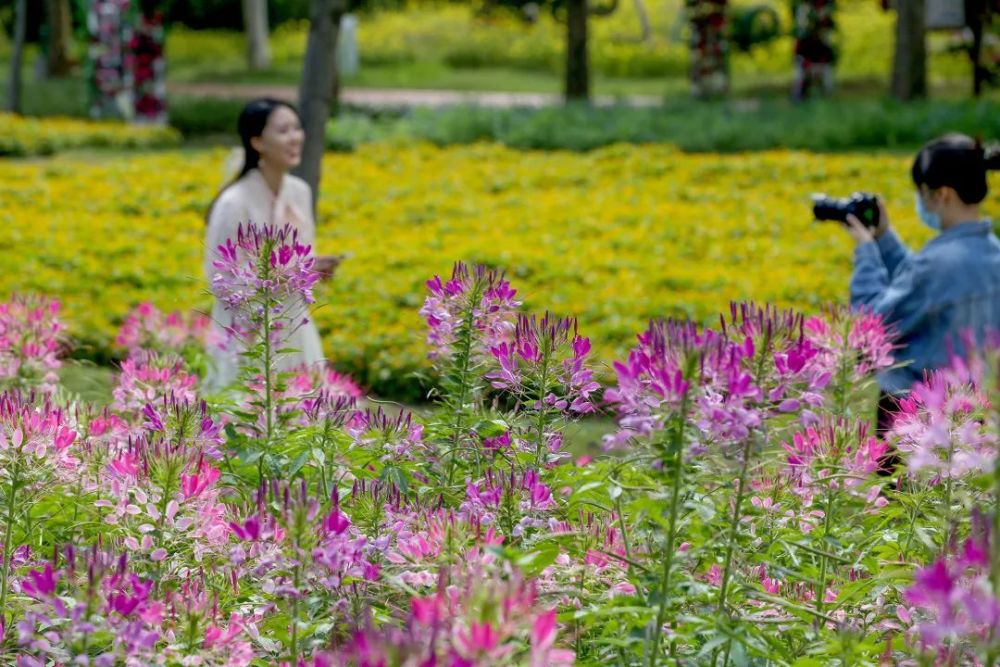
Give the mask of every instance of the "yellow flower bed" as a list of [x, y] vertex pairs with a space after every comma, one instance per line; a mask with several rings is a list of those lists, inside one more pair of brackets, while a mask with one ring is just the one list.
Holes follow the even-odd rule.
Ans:
[[166, 147], [178, 145], [181, 139], [180, 133], [170, 127], [129, 125], [118, 122], [98, 122], [68, 118], [30, 118], [8, 113], [0, 113], [0, 156], [48, 155], [65, 149], [106, 147], [117, 148], [137, 148]]
[[[587, 154], [518, 152], [487, 144], [452, 148], [372, 145], [350, 155], [328, 155], [324, 163], [318, 250], [322, 253], [353, 252], [330, 285], [319, 289], [317, 316], [328, 353], [340, 366], [383, 393], [414, 399], [412, 372], [424, 369], [423, 327], [417, 312], [428, 276], [447, 272], [457, 258], [505, 268], [530, 309], [577, 315], [601, 358], [609, 362], [624, 352], [647, 319], [662, 316], [713, 317], [732, 300], [757, 299], [813, 311], [826, 302], [844, 302], [852, 260], [850, 240], [833, 224], [812, 224], [808, 193], [820, 190], [842, 195], [861, 188], [882, 192], [902, 236], [916, 246], [929, 236], [914, 220], [907, 157], [890, 155], [821, 155], [782, 151], [739, 155], [684, 154], [665, 147], [616, 146]], [[74, 157], [26, 162], [0, 161], [0, 296], [29, 289], [58, 296], [85, 353], [106, 358], [112, 337], [125, 312], [146, 299], [168, 309], [208, 306], [201, 271], [204, 211], [220, 182], [225, 151], [215, 150], [118, 157]]]

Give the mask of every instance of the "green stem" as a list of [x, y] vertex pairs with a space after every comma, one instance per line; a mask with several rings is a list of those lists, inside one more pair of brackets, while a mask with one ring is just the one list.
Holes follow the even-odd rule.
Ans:
[[[88, 587], [86, 607], [85, 618], [88, 622], [92, 618], [95, 612], [94, 604], [97, 597], [96, 590], [98, 586], [97, 579], [88, 577]], [[87, 655], [89, 651], [89, 645], [90, 633], [83, 633], [82, 642], [82, 647], [79, 654]], [[157, 580], [160, 578], [157, 575]]]
[[[853, 368], [853, 364], [850, 355], [841, 355], [833, 384], [834, 410], [833, 415], [845, 415], [847, 408], [848, 388], [850, 373]], [[850, 318], [845, 318], [844, 327], [842, 331], [842, 339], [846, 341], [849, 335], [851, 326]]]
[[[997, 543], [1000, 539], [1000, 461], [994, 468], [994, 495], [993, 504], [992, 527], [989, 543], [990, 549], [990, 578], [992, 593], [995, 598], [1000, 590], [1000, 544]], [[995, 667], [1000, 647], [997, 646], [995, 628], [991, 628], [989, 639], [989, 650], [987, 654], [987, 667]]]
[[915, 526], [919, 511], [920, 505], [919, 501], [916, 501], [912, 506], [907, 538], [902, 551], [901, 560], [904, 562], [908, 562], [909, 550], [911, 546], [915, 531]]
[[743, 453], [743, 459], [733, 514], [730, 521], [728, 538], [718, 605], [718, 612], [722, 613], [725, 607], [729, 581], [731, 573], [732, 558], [738, 530], [740, 514], [745, 494], [749, 465], [749, 459], [752, 439], [747, 438], [744, 444]]
[[[265, 454], [270, 447], [273, 433], [272, 398], [272, 378], [271, 374], [272, 358], [271, 323], [270, 304], [266, 304], [264, 310], [263, 330], [264, 358], [264, 372], [265, 394], [264, 398], [265, 414]], [[258, 475], [261, 482], [264, 478], [264, 454], [258, 458]]]
[[[828, 563], [828, 559], [826, 555], [821, 555], [821, 570], [819, 588], [816, 601], [817, 611], [823, 613], [827, 583]], [[831, 517], [834, 501], [832, 490], [828, 490], [827, 497], [827, 503], [824, 520], [824, 527], [823, 536], [825, 540], [830, 534]]]
[[[953, 480], [952, 476], [950, 472], [946, 480], [945, 491], [945, 504], [943, 518], [944, 525], [942, 531], [942, 552], [947, 548], [949, 535], [952, 528], [952, 516]], [[951, 463], [954, 458], [954, 440], [952, 439], [949, 445], [949, 449], [948, 462]]]
[[[621, 497], [620, 495], [615, 499], [616, 507], [616, 512], [619, 524], [619, 528], [622, 534], [623, 545], [625, 550], [626, 556], [630, 561], [633, 559], [625, 523], [624, 522], [621, 505]], [[631, 576], [632, 566], [630, 562], [628, 569]]]
[[465, 404], [468, 399], [469, 382], [468, 378], [471, 364], [475, 307], [481, 298], [482, 288], [477, 285], [473, 292], [465, 316], [458, 354], [459, 363], [457, 376], [458, 384], [458, 400], [455, 409], [455, 418], [452, 431], [452, 444], [448, 475], [448, 486], [452, 486], [459, 449], [459, 444], [464, 417]]
[[198, 629], [198, 623], [194, 614], [189, 614], [187, 618], [188, 623], [187, 624], [188, 632], [186, 654], [191, 656], [195, 653], [197, 645]]
[[663, 557], [663, 570], [660, 584], [658, 609], [655, 625], [651, 630], [652, 634], [648, 665], [654, 667], [658, 664], [662, 627], [666, 617], [666, 599], [669, 591], [672, 562], [674, 557], [677, 521], [679, 510], [679, 501], [683, 464], [683, 444], [687, 413], [688, 398], [685, 394], [673, 431], [671, 443], [674, 448], [673, 473], [671, 482], [673, 486], [670, 507], [667, 541]]
[[[732, 568], [732, 559], [738, 531], [741, 508], [745, 495], [751, 450], [752, 439], [748, 436], [745, 441], [742, 453], [743, 457], [734, 508], [729, 527], [722, 579], [717, 608], [717, 612], [720, 616], [724, 614], [729, 582]], [[731, 639], [726, 646], [723, 667], [728, 664], [731, 646]], [[716, 660], [713, 656], [713, 666]]]
[[19, 466], [15, 467], [8, 497], [7, 516], [5, 523], [3, 551], [0, 555], [0, 621], [6, 622], [6, 600], [8, 592], [11, 551], [13, 539], [13, 520], [17, 486], [19, 482]]
[[541, 468], [544, 448], [544, 439], [547, 411], [545, 407], [545, 398], [547, 387], [550, 353], [549, 346], [546, 343], [546, 349], [543, 355], [542, 365], [538, 395], [539, 408], [536, 429], [537, 433], [536, 460], [535, 464], [537, 468]]
[[292, 623], [291, 634], [291, 664], [294, 665], [298, 663], [298, 649], [297, 642], [298, 626], [299, 598], [298, 591], [300, 583], [300, 569], [297, 565], [295, 569], [294, 583], [295, 595], [293, 599], [291, 625]]

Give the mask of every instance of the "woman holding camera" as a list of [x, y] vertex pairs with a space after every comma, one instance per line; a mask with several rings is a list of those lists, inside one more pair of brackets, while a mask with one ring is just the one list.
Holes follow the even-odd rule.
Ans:
[[878, 227], [865, 227], [858, 218], [849, 215], [847, 229], [858, 243], [850, 289], [852, 307], [868, 309], [881, 316], [897, 335], [896, 360], [902, 364], [879, 375], [878, 429], [881, 436], [891, 425], [896, 401], [929, 371], [946, 366], [952, 353], [963, 353], [962, 336], [971, 332], [980, 343], [988, 331], [1000, 331], [1000, 242], [979, 208], [988, 193], [987, 172], [1000, 168], [1000, 153], [963, 134], [950, 134], [927, 143], [915, 157], [911, 175], [916, 189], [916, 211], [922, 223], [939, 233], [918, 252], [910, 252], [892, 229], [882, 205]]

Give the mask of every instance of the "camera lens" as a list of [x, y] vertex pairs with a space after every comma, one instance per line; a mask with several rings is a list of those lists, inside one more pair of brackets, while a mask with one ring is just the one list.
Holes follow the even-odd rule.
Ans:
[[842, 199], [830, 197], [824, 194], [812, 194], [813, 208], [813, 214], [816, 220], [821, 221], [831, 221], [846, 222], [848, 211], [848, 202]]

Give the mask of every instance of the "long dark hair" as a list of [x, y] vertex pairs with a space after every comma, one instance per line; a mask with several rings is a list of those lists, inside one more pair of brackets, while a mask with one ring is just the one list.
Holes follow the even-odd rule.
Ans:
[[222, 188], [213, 200], [209, 207], [205, 218], [207, 224], [216, 203], [223, 192], [259, 165], [261, 155], [252, 145], [252, 139], [261, 136], [271, 115], [280, 107], [288, 108], [298, 116], [298, 111], [291, 103], [273, 98], [259, 98], [251, 101], [246, 104], [240, 114], [237, 123], [237, 130], [240, 137], [244, 153], [244, 162], [240, 171], [236, 177]]
[[960, 133], [951, 133], [928, 142], [918, 153], [912, 165], [911, 173], [914, 184], [918, 187], [926, 185], [931, 189], [946, 187], [953, 188], [961, 200], [968, 205], [978, 204], [985, 199], [989, 191], [987, 177], [987, 171], [1000, 170], [1000, 151], [994, 146], [985, 148], [979, 140]]

